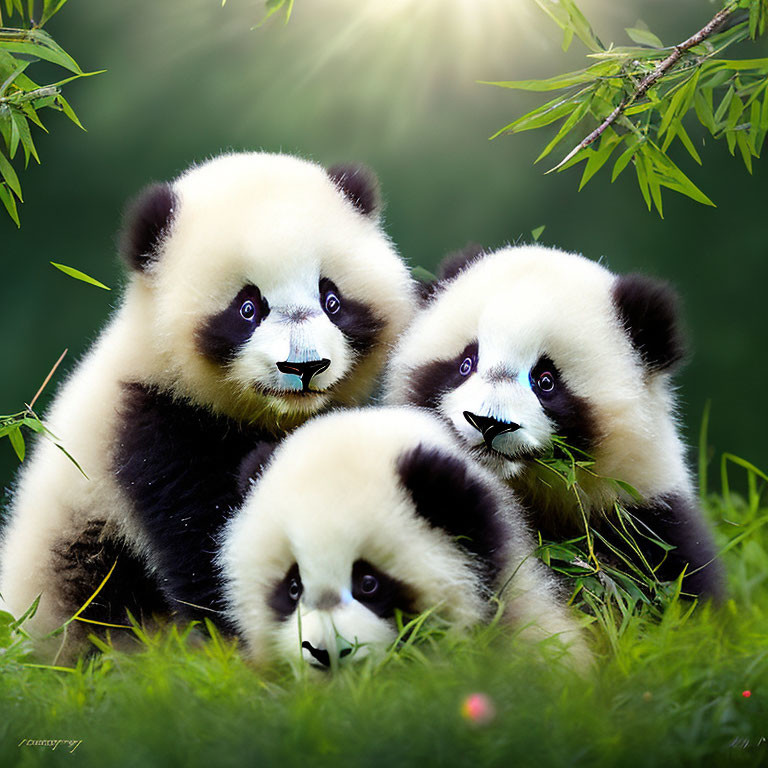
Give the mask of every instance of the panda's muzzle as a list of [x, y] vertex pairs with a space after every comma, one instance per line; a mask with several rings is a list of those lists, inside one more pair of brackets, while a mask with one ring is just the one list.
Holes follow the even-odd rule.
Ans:
[[[330, 669], [332, 664], [329, 652], [324, 649], [315, 648], [309, 641], [302, 641], [302, 647], [308, 651], [312, 657], [314, 661], [312, 662], [313, 666]], [[350, 654], [352, 650], [350, 647], [344, 647], [339, 652], [339, 660]]]
[[326, 370], [331, 364], [331, 360], [326, 358], [302, 362], [283, 361], [275, 363], [278, 369], [281, 373], [297, 375], [301, 380], [302, 384], [302, 392], [308, 392], [310, 383], [313, 377]]
[[491, 417], [478, 415], [468, 411], [463, 412], [464, 417], [471, 426], [480, 432], [487, 447], [492, 450], [493, 440], [500, 435], [514, 432], [521, 428], [521, 425], [514, 422], [504, 422]]

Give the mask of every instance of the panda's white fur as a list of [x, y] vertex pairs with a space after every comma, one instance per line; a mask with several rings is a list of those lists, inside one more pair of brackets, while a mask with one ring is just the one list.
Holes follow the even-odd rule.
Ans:
[[[487, 585], [482, 582], [478, 560], [462, 546], [462, 536], [453, 537], [441, 527], [441, 515], [461, 514], [461, 510], [436, 510], [428, 520], [405, 485], [398, 462], [415, 450], [436, 451], [435, 465], [447, 457], [467, 475], [457, 482], [478, 482], [486, 503], [496, 505], [502, 526], [502, 540], [495, 542], [498, 552], [506, 548], [500, 572], [495, 575], [491, 591], [510, 581], [503, 593], [506, 620], [525, 637], [536, 640], [558, 634], [577, 663], [585, 664], [590, 656], [577, 625], [560, 602], [548, 571], [533, 555], [533, 543], [511, 494], [485, 469], [468, 457], [444, 423], [424, 409], [383, 407], [326, 414], [306, 424], [283, 441], [224, 532], [219, 559], [227, 597], [227, 612], [253, 660], [264, 663], [277, 657], [296, 662], [300, 660], [322, 667], [380, 652], [396, 639], [395, 620], [377, 615], [355, 596], [351, 581], [354, 563], [361, 560], [410, 589], [415, 612], [433, 609], [457, 631], [489, 619], [496, 610]], [[303, 588], [297, 609], [284, 618], [277, 617], [269, 599], [291, 568], [297, 566]], [[431, 482], [451, 484], [455, 480], [438, 470]], [[329, 655], [322, 663], [307, 645]], [[453, 495], [455, 505], [462, 505], [460, 486]]]
[[[674, 504], [695, 507], [692, 483], [679, 433], [670, 368], [680, 355], [670, 306], [674, 296], [662, 284], [637, 276], [618, 277], [602, 265], [577, 254], [531, 244], [487, 253], [471, 249], [450, 263], [446, 279], [436, 285], [432, 295], [399, 342], [386, 370], [386, 402], [425, 404], [437, 410], [482, 461], [522, 495], [535, 526], [570, 536], [581, 528], [581, 504], [596, 523], [601, 513], [610, 513], [615, 501], [636, 506], [638, 502], [613, 482], [582, 473], [580, 498], [532, 459], [543, 454], [561, 427], [542, 404], [530, 374], [543, 356], [552, 362], [573, 401], [572, 415], [589, 422], [589, 449], [597, 476], [622, 480], [635, 488], [643, 499], [663, 512], [662, 517], [676, 516]], [[676, 522], [690, 524], [693, 538], [701, 541], [699, 566], [711, 557], [711, 545], [694, 512], [685, 511]], [[515, 426], [487, 441], [465, 412]], [[653, 344], [652, 333], [657, 332], [669, 358], [649, 363], [645, 344]], [[632, 322], [659, 325], [634, 344]], [[623, 313], [618, 289], [627, 284], [632, 321]], [[464, 363], [466, 375], [451, 373]]]
[[[84, 578], [72, 546], [94, 520], [104, 528], [91, 537], [97, 549], [105, 540], [128, 542], [125, 556], [138, 555], [151, 569], [155, 567], [144, 524], [138, 521], [133, 502], [116, 480], [116, 451], [133, 426], [125, 423], [126, 383], [139, 383], [145, 393], [160, 393], [176, 404], [277, 437], [329, 404], [355, 404], [369, 393], [387, 350], [410, 319], [414, 302], [411, 277], [380, 225], [378, 208], [359, 198], [346, 173], [332, 177], [321, 165], [288, 155], [247, 153], [223, 155], [190, 169], [159, 193], [160, 208], [165, 198], [167, 220], [154, 221], [151, 199], [127, 226], [137, 228], [133, 247], [129, 231], [127, 260], [135, 265], [114, 316], [59, 392], [46, 420], [49, 427], [82, 467], [88, 479], [53, 445], [42, 441], [24, 465], [15, 488], [0, 555], [0, 590], [8, 610], [20, 616], [40, 594], [40, 606], [26, 628], [38, 633], [51, 632], [78, 608], [62, 590], [64, 579]], [[206, 319], [225, 311], [244, 284], [254, 284], [269, 302], [270, 312], [228, 363], [220, 365], [199, 352], [199, 333]], [[375, 339], [358, 351], [322, 307], [317, 280], [331, 278], [337, 290], [376, 319]], [[277, 370], [276, 361], [304, 361], [317, 357], [332, 361], [301, 393], [303, 378]], [[170, 442], [144, 459], [149, 470], [179, 447]], [[68, 573], [60, 573], [53, 550], [70, 558]]]

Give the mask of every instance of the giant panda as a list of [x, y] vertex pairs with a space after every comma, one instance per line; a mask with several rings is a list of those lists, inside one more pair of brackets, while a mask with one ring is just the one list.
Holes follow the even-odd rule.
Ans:
[[408, 617], [431, 609], [455, 632], [492, 619], [502, 601], [504, 624], [530, 642], [558, 636], [573, 666], [585, 668], [591, 655], [575, 620], [567, 613], [549, 572], [533, 555], [534, 545], [511, 492], [496, 478], [471, 458], [442, 421], [425, 409], [372, 407], [325, 414], [305, 424], [281, 443], [265, 464], [259, 452], [243, 461], [242, 480], [257, 479], [220, 536], [218, 563], [222, 576], [226, 620], [241, 638], [246, 657], [259, 664], [282, 660], [327, 671], [383, 651], [397, 639], [396, 610]]
[[119, 250], [131, 273], [114, 316], [57, 395], [46, 424], [81, 466], [87, 478], [53, 445], [43, 441], [19, 474], [2, 543], [0, 589], [7, 608], [18, 617], [40, 596], [39, 607], [26, 628], [40, 636], [56, 628], [86, 602], [116, 562], [115, 570], [82, 617], [109, 623], [125, 623], [124, 605], [138, 615], [167, 610], [184, 615], [209, 607], [216, 594], [212, 535], [237, 500], [237, 467], [254, 445], [268, 446], [310, 416], [330, 406], [355, 405], [368, 395], [390, 345], [409, 321], [415, 304], [411, 276], [380, 224], [377, 182], [368, 170], [355, 166], [324, 167], [294, 156], [254, 152], [222, 155], [189, 169], [172, 182], [148, 186], [127, 211]]
[[[678, 429], [672, 374], [684, 355], [676, 295], [667, 283], [637, 274], [618, 276], [600, 264], [576, 254], [532, 244], [486, 252], [474, 245], [445, 259], [438, 279], [428, 290], [424, 306], [398, 344], [387, 366], [385, 402], [421, 405], [439, 412], [476, 456], [517, 491], [533, 525], [549, 538], [563, 539], [584, 534], [584, 514], [608, 542], [607, 550], [618, 549], [627, 557], [626, 536], [615, 517], [615, 503], [619, 501], [634, 520], [632, 535], [659, 580], [675, 580], [685, 568], [684, 592], [718, 597], [723, 591], [722, 575], [713, 544], [697, 504]], [[553, 435], [595, 460], [590, 472], [580, 470], [578, 496], [536, 460], [549, 453]], [[610, 479], [625, 481], [639, 493], [639, 500]], [[667, 553], [652, 540], [659, 539], [675, 548]], [[635, 566], [644, 559], [628, 553]]]

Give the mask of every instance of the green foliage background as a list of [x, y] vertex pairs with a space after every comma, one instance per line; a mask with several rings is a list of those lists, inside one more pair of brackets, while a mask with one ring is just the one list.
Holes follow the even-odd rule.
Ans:
[[[679, 144], [671, 150], [673, 158], [719, 206], [715, 210], [676, 195], [665, 198], [665, 221], [647, 212], [634, 179], [625, 173], [612, 185], [600, 174], [577, 195], [578, 169], [543, 177], [544, 167], [532, 165], [547, 137], [543, 131], [487, 141], [499, 128], [540, 103], [540, 96], [478, 85], [476, 81], [542, 78], [584, 66], [577, 43], [563, 54], [560, 31], [528, 0], [489, 3], [500, 18], [484, 21], [478, 9], [472, 25], [459, 22], [449, 3], [415, 3], [412, 11], [361, 20], [364, 2], [297, 3], [288, 26], [276, 17], [254, 32], [264, 9], [252, 0], [229, 0], [223, 9], [216, 0], [133, 0], [130, 5], [100, 0], [73, 0], [45, 27], [85, 70], [107, 69], [106, 74], [67, 86], [67, 97], [89, 132], [86, 136], [59, 114], [49, 118], [50, 137], [38, 131], [34, 136], [43, 164], [23, 173], [25, 204], [20, 207], [21, 231], [4, 215], [0, 217], [0, 361], [0, 411], [21, 411], [65, 346], [71, 350], [62, 367], [65, 371], [93, 339], [119, 295], [73, 281], [50, 266], [50, 261], [74, 266], [115, 288], [121, 273], [114, 257], [114, 238], [124, 201], [149, 181], [172, 177], [189, 164], [227, 148], [295, 151], [326, 163], [349, 159], [367, 162], [379, 173], [387, 203], [387, 228], [409, 262], [433, 269], [442, 255], [472, 239], [493, 247], [547, 224], [541, 241], [604, 259], [617, 271], [643, 270], [672, 280], [684, 296], [694, 356], [682, 376], [683, 416], [693, 443], [705, 401], [712, 398], [711, 438], [716, 450], [733, 450], [759, 466], [768, 466], [768, 446], [761, 435], [768, 408], [761, 394], [768, 367], [763, 350], [766, 324], [762, 307], [768, 270], [765, 212], [768, 195], [766, 159], [755, 162], [752, 177], [721, 142], [701, 144], [705, 129], [690, 131], [705, 164], [700, 170]], [[585, 0], [580, 5], [604, 42], [628, 43], [624, 30], [640, 17], [666, 42], [683, 40], [711, 17], [718, 6], [703, 0], [676, 0], [674, 8], [647, 0], [619, 3]], [[18, 463], [7, 440], [0, 443], [0, 485], [7, 486]], [[733, 57], [768, 55], [765, 42], [729, 52]], [[42, 414], [54, 386], [35, 408]], [[43, 82], [46, 64], [39, 64], [35, 76]]]

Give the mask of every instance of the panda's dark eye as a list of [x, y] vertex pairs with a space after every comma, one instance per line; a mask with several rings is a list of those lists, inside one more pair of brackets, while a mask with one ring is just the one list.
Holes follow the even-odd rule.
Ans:
[[295, 577], [290, 580], [288, 587], [288, 595], [292, 602], [297, 602], [302, 594], [302, 585], [300, 579]]
[[340, 310], [341, 306], [341, 302], [336, 293], [330, 291], [326, 296], [324, 302], [325, 311], [330, 315], [336, 314]]
[[294, 563], [280, 580], [274, 584], [266, 600], [278, 619], [283, 620], [289, 617], [296, 611], [299, 600], [303, 592], [303, 586], [298, 564]]
[[353, 564], [351, 586], [352, 597], [378, 616], [387, 618], [393, 616], [396, 608], [408, 614], [412, 608], [413, 593], [406, 585], [383, 572], [370, 563], [364, 560], [358, 560]]
[[371, 574], [366, 574], [361, 578], [360, 587], [362, 593], [367, 596], [373, 596], [377, 591], [379, 586], [379, 582], [377, 578]]
[[255, 317], [256, 312], [256, 308], [254, 302], [250, 300], [246, 300], [240, 307], [240, 314], [243, 319], [250, 321]]
[[462, 376], [468, 376], [472, 371], [473, 365], [473, 361], [471, 357], [466, 357], [462, 362], [459, 368], [459, 371]]
[[555, 388], [555, 379], [553, 373], [546, 371], [538, 375], [536, 382], [537, 387], [544, 393], [551, 393]]

